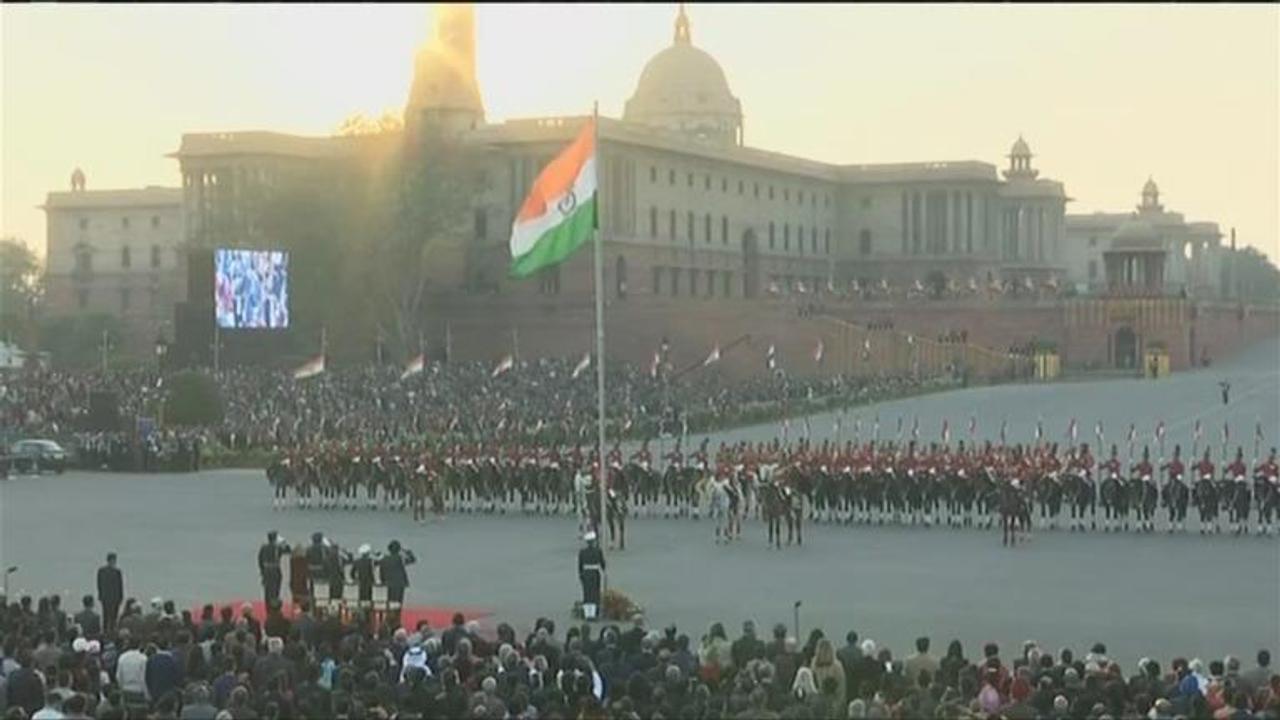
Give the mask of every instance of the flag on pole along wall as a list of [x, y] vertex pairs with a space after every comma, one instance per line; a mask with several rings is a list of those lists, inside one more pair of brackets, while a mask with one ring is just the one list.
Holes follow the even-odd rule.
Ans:
[[717, 342], [712, 351], [703, 362], [703, 367], [708, 366], [719, 361], [721, 357], [720, 348]]
[[942, 431], [941, 433], [943, 445], [948, 444], [950, 439], [950, 434], [949, 423], [948, 419], [944, 419], [942, 425]]
[[871, 344], [869, 338], [864, 338], [863, 345], [863, 357], [864, 361], [869, 359], [871, 351]]
[[1264, 440], [1264, 435], [1261, 422], [1257, 421], [1255, 425], [1255, 440], [1260, 443]]
[[293, 378], [296, 380], [306, 379], [320, 374], [325, 371], [325, 355], [322, 353], [309, 360], [297, 368], [293, 373]]
[[1097, 440], [1100, 449], [1104, 441], [1104, 435], [1103, 424], [1101, 421], [1097, 421], [1095, 425], [1095, 436]]
[[1127, 440], [1128, 444], [1131, 446], [1133, 445], [1136, 439], [1136, 426], [1131, 423], [1128, 433]]
[[919, 436], [919, 421], [918, 416], [913, 418], [913, 424], [911, 432], [912, 438], [914, 440], [918, 440]]
[[976, 415], [971, 415], [968, 428], [968, 433], [971, 443], [976, 436], [977, 422]]
[[571, 379], [576, 379], [584, 372], [588, 369], [591, 363], [591, 353], [586, 353], [575, 367], [571, 375]]
[[1000, 435], [1001, 445], [1006, 444], [1007, 432], [1007, 420], [1002, 420], [1000, 431]]
[[825, 352], [825, 347], [823, 339], [819, 339], [814, 351], [813, 355], [815, 363], [819, 365], [822, 364]]
[[1165, 424], [1163, 420], [1158, 422], [1155, 431], [1155, 438], [1158, 443], [1162, 442], [1165, 435]]
[[652, 360], [650, 368], [650, 374], [652, 378], [657, 378], [661, 359], [660, 353], [655, 353]]
[[805, 438], [808, 439], [811, 433], [811, 429], [809, 416], [806, 415], [804, 418], [804, 428]]
[[766, 359], [767, 369], [771, 371], [776, 369], [776, 350], [775, 345], [771, 343], [768, 347], [766, 355]]
[[585, 123], [575, 140], [541, 171], [516, 215], [510, 240], [511, 259], [510, 274], [516, 277], [526, 277], [542, 269], [563, 262], [590, 238], [596, 225], [597, 170], [594, 119]]
[[502, 359], [492, 372], [491, 377], [495, 378], [505, 373], [514, 367], [514, 359], [512, 355], [508, 354]]
[[896, 439], [900, 440], [903, 434], [904, 426], [904, 418], [900, 416], [897, 421], [896, 434]]
[[1043, 437], [1043, 424], [1042, 419], [1038, 418], [1035, 429], [1035, 439], [1038, 443]]
[[1194, 425], [1193, 434], [1193, 440], [1198, 443], [1202, 439], [1203, 435], [1201, 420], [1197, 419]]
[[1078, 435], [1078, 427], [1076, 419], [1072, 418], [1069, 423], [1068, 436], [1072, 445], [1076, 443]]
[[1222, 431], [1222, 442], [1225, 447], [1229, 442], [1230, 435], [1229, 428], [1229, 424], [1224, 420]]
[[402, 381], [414, 375], [423, 372], [425, 365], [425, 356], [421, 353], [409, 361], [401, 375], [400, 380]]

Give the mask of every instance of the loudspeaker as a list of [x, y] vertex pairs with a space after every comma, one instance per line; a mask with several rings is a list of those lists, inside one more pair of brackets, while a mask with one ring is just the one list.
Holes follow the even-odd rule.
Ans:
[[176, 368], [202, 364], [212, 364], [213, 323], [213, 310], [211, 304], [201, 304], [189, 302], [175, 304], [175, 316], [174, 321], [175, 333], [173, 345], [170, 349], [170, 358]]
[[215, 286], [214, 279], [214, 252], [209, 249], [197, 248], [189, 251], [186, 256], [188, 276], [187, 283], [187, 301], [191, 304], [197, 306], [207, 306], [211, 307], [214, 303]]
[[100, 431], [105, 432], [116, 431], [120, 429], [120, 422], [118, 400], [116, 393], [112, 392], [105, 392], [95, 391], [90, 393], [89, 402], [89, 411], [87, 421], [87, 430], [92, 431]]

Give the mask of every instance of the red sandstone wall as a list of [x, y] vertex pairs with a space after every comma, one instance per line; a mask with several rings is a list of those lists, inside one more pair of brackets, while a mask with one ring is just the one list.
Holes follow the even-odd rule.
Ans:
[[[1103, 300], [1022, 302], [957, 301], [910, 304], [828, 304], [823, 315], [800, 318], [796, 303], [772, 300], [657, 298], [610, 300], [606, 308], [607, 351], [610, 358], [647, 366], [664, 337], [669, 339], [676, 369], [697, 365], [718, 341], [724, 358], [715, 371], [736, 377], [764, 372], [766, 347], [774, 343], [780, 365], [793, 374], [904, 372], [917, 363], [922, 373], [937, 371], [950, 362], [965, 364], [979, 377], [1011, 370], [1007, 348], [1038, 340], [1057, 344], [1065, 368], [1110, 367], [1110, 341], [1119, 326], [1133, 327], [1141, 351], [1157, 341], [1168, 349], [1172, 369], [1186, 369], [1205, 345], [1214, 361], [1222, 360], [1259, 338], [1280, 334], [1280, 311], [1249, 309], [1241, 318], [1238, 306], [1199, 304], [1174, 299], [1130, 301]], [[516, 329], [521, 358], [577, 355], [593, 348], [593, 307], [588, 299], [524, 295], [457, 298], [435, 304], [435, 316], [449, 320], [454, 358], [495, 362], [512, 349]], [[937, 344], [939, 334], [968, 331], [969, 346]], [[440, 319], [429, 329], [434, 347], [444, 344], [444, 322]], [[811, 356], [820, 337], [825, 345], [825, 359], [820, 368]], [[866, 331], [867, 323], [892, 321], [894, 330]], [[864, 355], [863, 340], [870, 338], [872, 351]]]

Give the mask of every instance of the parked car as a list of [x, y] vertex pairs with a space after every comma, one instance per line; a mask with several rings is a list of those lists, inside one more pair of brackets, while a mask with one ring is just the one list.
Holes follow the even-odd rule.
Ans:
[[50, 470], [61, 475], [68, 465], [68, 453], [57, 443], [51, 440], [35, 439], [26, 439], [16, 442], [11, 446], [9, 454], [9, 465], [14, 472], [40, 472]]

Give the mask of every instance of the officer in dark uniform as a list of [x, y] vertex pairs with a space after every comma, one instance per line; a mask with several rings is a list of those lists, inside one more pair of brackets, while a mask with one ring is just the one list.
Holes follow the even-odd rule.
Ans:
[[582, 603], [584, 618], [588, 620], [595, 620], [598, 616], [605, 561], [604, 555], [596, 541], [597, 537], [595, 531], [589, 531], [584, 536], [587, 545], [580, 549], [578, 557], [578, 572], [583, 592], [583, 599]]
[[324, 540], [323, 533], [317, 531], [311, 535], [311, 544], [306, 551], [306, 559], [308, 574], [311, 584], [310, 593], [315, 600], [322, 600], [316, 594], [315, 582], [322, 580], [327, 584], [328, 579], [327, 568], [327, 550]]
[[326, 547], [325, 562], [325, 571], [329, 584], [329, 600], [334, 601], [343, 601], [346, 579], [345, 572], [345, 566], [352, 562], [349, 552], [344, 551], [335, 543], [331, 543]]
[[406, 567], [417, 561], [412, 551], [405, 550], [403, 554], [401, 544], [394, 540], [388, 546], [388, 554], [379, 561], [379, 570], [382, 583], [387, 587], [387, 598], [390, 603], [403, 603], [405, 590], [409, 585]]
[[405, 550], [402, 555], [402, 545], [394, 539], [388, 546], [388, 554], [379, 560], [379, 571], [381, 582], [387, 587], [388, 621], [391, 627], [399, 627], [401, 609], [403, 602], [405, 591], [409, 584], [406, 567], [417, 561], [411, 550]]
[[268, 607], [279, 601], [282, 578], [282, 571], [280, 565], [280, 560], [283, 554], [290, 552], [288, 546], [278, 541], [278, 534], [274, 530], [267, 533], [267, 542], [260, 547], [258, 555], [258, 564], [264, 591], [264, 599]]

